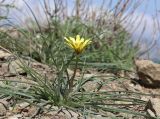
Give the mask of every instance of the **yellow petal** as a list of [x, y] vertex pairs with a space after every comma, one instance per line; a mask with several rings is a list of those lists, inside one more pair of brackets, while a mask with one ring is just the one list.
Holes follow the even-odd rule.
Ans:
[[66, 42], [67, 45], [73, 49], [75, 48], [71, 45], [71, 44]]
[[84, 42], [84, 38], [82, 36], [81, 41], [82, 42]]
[[81, 35], [77, 35], [76, 38], [76, 42], [80, 42], [81, 41], [80, 36]]
[[75, 43], [76, 42], [75, 38], [71, 37], [68, 38], [73, 42], [71, 43]]
[[69, 39], [65, 37], [64, 38], [68, 43], [69, 41]]
[[81, 50], [84, 50], [86, 46], [90, 43], [90, 40], [85, 40], [87, 41], [84, 41], [82, 45], [80, 47]]
[[85, 46], [89, 44], [90, 44], [90, 40], [88, 39], [89, 40], [84, 40], [86, 41], [82, 44]]

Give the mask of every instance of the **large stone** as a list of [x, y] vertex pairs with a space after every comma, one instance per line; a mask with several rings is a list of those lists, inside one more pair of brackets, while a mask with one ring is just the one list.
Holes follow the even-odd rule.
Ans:
[[149, 60], [136, 60], [135, 62], [138, 78], [139, 76], [139, 82], [143, 85], [147, 87], [156, 88], [160, 88], [160, 64], [157, 64]]

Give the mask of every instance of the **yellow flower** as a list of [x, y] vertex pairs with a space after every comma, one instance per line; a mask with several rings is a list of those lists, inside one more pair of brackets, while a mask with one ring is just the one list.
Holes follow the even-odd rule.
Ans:
[[77, 35], [76, 38], [70, 37], [68, 38], [64, 37], [66, 41], [66, 44], [73, 49], [74, 49], [77, 54], [83, 53], [82, 52], [86, 47], [88, 45], [92, 42], [91, 41], [90, 39], [85, 40], [84, 38], [80, 38], [80, 35]]

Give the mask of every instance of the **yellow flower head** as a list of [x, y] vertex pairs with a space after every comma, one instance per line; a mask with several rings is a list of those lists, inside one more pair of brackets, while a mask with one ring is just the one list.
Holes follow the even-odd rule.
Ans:
[[88, 45], [92, 42], [91, 41], [90, 39], [85, 40], [84, 38], [80, 38], [80, 35], [77, 35], [76, 38], [70, 37], [68, 38], [64, 37], [68, 46], [75, 50], [76, 53], [78, 54], [82, 53], [82, 52], [86, 47]]

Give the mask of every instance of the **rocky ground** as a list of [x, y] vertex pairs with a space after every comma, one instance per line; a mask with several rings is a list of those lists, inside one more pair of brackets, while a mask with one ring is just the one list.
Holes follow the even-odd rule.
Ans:
[[[102, 91], [115, 91], [119, 90], [122, 91], [135, 92], [148, 94], [150, 95], [139, 95], [139, 99], [146, 101], [148, 101], [147, 105], [130, 107], [133, 111], [134, 110], [141, 112], [146, 112], [152, 117], [160, 117], [160, 65], [146, 60], [137, 60], [136, 62], [135, 60], [136, 69], [134, 72], [130, 73], [121, 73], [120, 75], [121, 77], [125, 77], [128, 79], [119, 81], [115, 80], [111, 81], [100, 89]], [[0, 119], [27, 119], [31, 118], [44, 119], [75, 119], [80, 118], [78, 119], [84, 118], [82, 114], [64, 108], [52, 107], [54, 110], [50, 111], [46, 110], [43, 110], [43, 112], [37, 107], [26, 102], [20, 101], [13, 105], [14, 99], [14, 97], [0, 97]], [[11, 54], [1, 49], [0, 52], [0, 81], [1, 79], [0, 85], [3, 85], [2, 81], [13, 80], [26, 82], [26, 84], [17, 84], [14, 86], [29, 85], [29, 83], [31, 83], [26, 80], [27, 74], [20, 68], [18, 64], [22, 63], [21, 62]], [[51, 69], [46, 65], [39, 63], [35, 61], [32, 61], [29, 65], [34, 69], [40, 73], [47, 76], [49, 80], [50, 79], [54, 77], [55, 71]], [[93, 71], [86, 74], [85, 73], [84, 77], [99, 76], [101, 76], [103, 81], [106, 77], [115, 75], [116, 74], [108, 73], [104, 73]], [[92, 81], [85, 83], [84, 89], [88, 91], [95, 91], [97, 88], [97, 82]], [[117, 114], [109, 112], [105, 112], [110, 116], [120, 118], [131, 119], [135, 117], [130, 116], [128, 117], [124, 114]], [[89, 119], [107, 119], [101, 115], [90, 115], [86, 118]], [[27, 62], [27, 59], [23, 59], [24, 62]], [[51, 105], [45, 105], [46, 107], [48, 106], [49, 107]], [[72, 71], [68, 71], [71, 72], [72, 74]]]

